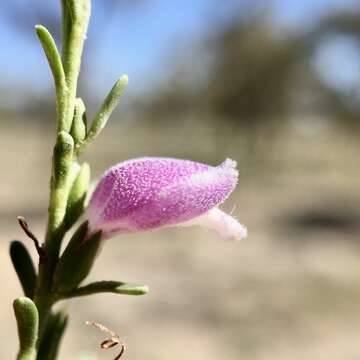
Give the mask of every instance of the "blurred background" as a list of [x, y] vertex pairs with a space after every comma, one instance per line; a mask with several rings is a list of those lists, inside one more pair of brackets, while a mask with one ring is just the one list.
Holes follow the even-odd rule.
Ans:
[[[91, 275], [91, 279], [115, 279], [149, 284], [151, 291], [147, 296], [134, 298], [111, 295], [100, 295], [60, 304], [71, 312], [71, 319], [59, 359], [110, 359], [113, 353], [97, 350], [102, 334], [84, 324], [87, 319], [104, 323], [126, 339], [128, 359], [168, 360], [185, 359], [263, 360], [308, 359], [344, 360], [360, 358], [358, 339], [360, 328], [360, 193], [359, 189], [360, 119], [360, 2], [348, 0], [199, 0], [191, 2], [156, 0], [93, 0], [93, 13], [86, 43], [79, 93], [86, 100], [90, 120], [119, 74], [128, 73], [130, 85], [108, 126], [83, 159], [91, 163], [95, 179], [111, 164], [142, 155], [187, 158], [216, 165], [228, 157], [238, 160], [240, 179], [238, 188], [224, 206], [249, 228], [249, 238], [240, 243], [226, 243], [215, 234], [198, 229], [170, 229], [113, 239], [106, 243]], [[18, 346], [11, 302], [22, 293], [7, 255], [10, 239], [22, 239], [31, 247], [17, 226], [16, 215], [24, 215], [37, 235], [44, 234], [51, 150], [54, 139], [54, 93], [50, 72], [33, 30], [35, 23], [45, 24], [60, 39], [60, 9], [58, 1], [2, 0], [0, 6], [0, 159], [2, 165], [0, 195], [0, 223], [1, 227], [0, 258], [2, 269], [0, 273], [0, 358], [14, 358]]]

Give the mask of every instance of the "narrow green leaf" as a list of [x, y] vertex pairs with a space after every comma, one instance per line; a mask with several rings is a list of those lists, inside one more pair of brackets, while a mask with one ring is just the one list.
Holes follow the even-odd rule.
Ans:
[[22, 297], [14, 300], [13, 306], [17, 323], [20, 346], [20, 349], [16, 360], [36, 360], [36, 344], [38, 333], [38, 328], [39, 318], [37, 309], [35, 305], [32, 300], [26, 297]]
[[88, 222], [86, 221], [80, 225], [75, 232], [71, 238], [64, 251], [61, 257], [64, 262], [65, 257], [74, 252], [76, 252], [83, 242], [87, 234], [88, 228]]
[[90, 167], [87, 163], [83, 163], [81, 167], [70, 190], [67, 205], [67, 210], [65, 220], [65, 226], [67, 230], [76, 222], [83, 212], [84, 208], [84, 204], [87, 193], [89, 187], [90, 179]]
[[53, 75], [56, 86], [63, 87], [65, 86], [65, 75], [60, 55], [57, 48], [55, 41], [50, 33], [44, 26], [40, 25], [36, 25], [35, 28], [38, 37], [40, 41], [46, 56]]
[[25, 296], [32, 299], [34, 295], [36, 285], [36, 281], [37, 277], [35, 267], [33, 263], [30, 255], [28, 251], [21, 241], [12, 241], [10, 247], [10, 257], [22, 287]]
[[68, 89], [65, 72], [61, 58], [54, 39], [48, 30], [44, 26], [40, 25], [36, 25], [35, 29], [46, 56], [51, 70], [53, 75], [55, 86], [57, 102], [58, 124], [58, 131], [67, 130], [65, 125], [67, 119], [68, 97]]
[[83, 224], [73, 236], [61, 257], [55, 270], [53, 284], [53, 290], [56, 292], [68, 292], [74, 289], [84, 280], [91, 270], [93, 263], [98, 252], [101, 240], [101, 232], [94, 233], [90, 238], [86, 239], [87, 229], [87, 225]]
[[67, 325], [68, 321], [68, 316], [64, 312], [60, 311], [55, 313], [50, 314], [46, 322], [42, 338], [38, 347], [38, 354], [36, 360], [56, 360], [61, 340]]
[[76, 149], [76, 153], [79, 154], [84, 150], [87, 145], [97, 138], [105, 126], [113, 111], [117, 105], [122, 94], [128, 83], [128, 79], [127, 75], [122, 75], [118, 80], [108, 94], [100, 108], [100, 109], [91, 125], [90, 129], [84, 142], [80, 144], [78, 148]]
[[101, 281], [95, 282], [82, 287], [80, 287], [66, 294], [61, 294], [64, 298], [84, 296], [90, 295], [98, 293], [110, 293], [132, 295], [143, 295], [149, 292], [148, 286], [144, 285], [134, 284], [116, 281]]

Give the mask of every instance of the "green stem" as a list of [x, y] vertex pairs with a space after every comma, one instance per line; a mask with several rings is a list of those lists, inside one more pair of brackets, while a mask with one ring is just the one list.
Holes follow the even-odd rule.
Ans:
[[[62, 20], [62, 44], [68, 44], [71, 24], [71, 19], [67, 3], [68, 0], [61, 0]], [[64, 45], [62, 47], [62, 59], [66, 58], [66, 53], [65, 55], [66, 49]]]
[[39, 273], [37, 289], [35, 296], [35, 301], [39, 311], [40, 323], [40, 332], [41, 332], [48, 314], [54, 301], [51, 291], [52, 285], [52, 278], [58, 259], [61, 242], [65, 233], [64, 220], [66, 213], [67, 202], [70, 186], [70, 175], [73, 158], [74, 141], [68, 133], [63, 131], [58, 134], [57, 142], [54, 149], [53, 160], [51, 183], [50, 200], [47, 231], [45, 242], [45, 247], [46, 259], [39, 266]]
[[[74, 143], [72, 137], [68, 134], [71, 128], [74, 110], [78, 78], [80, 70], [82, 52], [90, 14], [90, 0], [62, 0], [63, 18], [63, 38], [62, 61], [66, 85], [66, 91], [60, 90], [59, 82], [55, 79], [57, 103], [62, 105], [57, 114], [58, 126], [57, 142], [54, 149], [50, 194], [50, 202], [48, 212], [48, 221], [44, 249], [46, 253], [46, 260], [39, 265], [39, 273], [36, 293], [34, 299], [39, 312], [39, 332], [41, 337], [46, 320], [56, 299], [52, 291], [52, 280], [54, 271], [58, 261], [61, 243], [65, 233], [64, 219], [65, 217], [70, 184], [69, 178], [71, 166], [74, 159], [73, 153]], [[45, 36], [41, 36], [42, 43], [48, 44], [53, 51], [52, 41]], [[39, 32], [43, 35], [48, 35], [43, 31]], [[50, 41], [42, 41], [47, 39]]]

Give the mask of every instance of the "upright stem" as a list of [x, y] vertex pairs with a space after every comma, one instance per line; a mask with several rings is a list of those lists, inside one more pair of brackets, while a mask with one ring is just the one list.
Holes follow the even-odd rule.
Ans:
[[71, 136], [63, 130], [58, 134], [56, 144], [54, 148], [53, 159], [49, 210], [47, 231], [45, 242], [45, 259], [39, 264], [39, 275], [37, 289], [35, 296], [35, 301], [39, 311], [40, 332], [42, 329], [47, 315], [54, 301], [51, 291], [52, 283], [52, 278], [58, 259], [61, 242], [65, 233], [64, 220], [66, 213], [67, 202], [70, 186], [70, 175], [73, 158], [74, 142]]
[[58, 260], [61, 243], [65, 233], [64, 221], [70, 185], [70, 172], [74, 157], [74, 141], [69, 134], [73, 117], [78, 78], [80, 70], [81, 58], [90, 15], [91, 0], [61, 0], [63, 15], [63, 30], [62, 63], [65, 75], [65, 83], [55, 83], [57, 100], [57, 117], [58, 129], [57, 140], [54, 150], [51, 177], [50, 200], [48, 211], [48, 218], [47, 231], [44, 246], [46, 260], [39, 264], [39, 274], [37, 288], [34, 300], [39, 312], [39, 331], [41, 336], [47, 316], [55, 300], [52, 291], [52, 277]]

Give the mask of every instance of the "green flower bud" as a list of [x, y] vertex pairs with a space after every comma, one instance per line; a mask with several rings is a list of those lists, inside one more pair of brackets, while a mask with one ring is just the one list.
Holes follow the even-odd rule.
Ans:
[[87, 128], [87, 122], [86, 111], [85, 106], [81, 98], [77, 98], [75, 101], [74, 110], [74, 115], [71, 129], [70, 133], [74, 140], [75, 144], [75, 146], [84, 140], [86, 136]]

